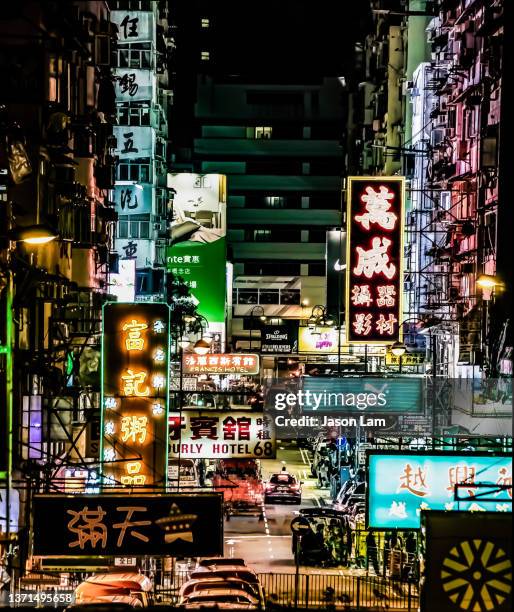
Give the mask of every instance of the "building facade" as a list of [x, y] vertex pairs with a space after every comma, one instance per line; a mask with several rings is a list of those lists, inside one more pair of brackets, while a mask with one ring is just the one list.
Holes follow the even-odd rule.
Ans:
[[173, 46], [167, 19], [168, 9], [165, 3], [137, 0], [113, 2], [112, 20], [118, 26], [118, 42], [115, 73], [117, 117], [118, 123], [114, 130], [118, 163], [114, 197], [118, 219], [114, 254], [111, 268], [114, 293], [120, 285], [124, 296], [139, 299], [163, 299], [164, 289], [165, 242], [168, 224], [168, 192], [166, 184], [168, 127], [168, 113], [173, 99], [168, 73], [168, 62]]
[[[115, 177], [115, 142], [112, 129], [116, 119], [112, 66], [116, 37], [107, 2], [70, 2], [65, 4], [24, 1], [4, 8], [0, 21], [0, 60], [6, 80], [1, 95], [1, 170], [2, 230], [1, 271], [2, 347], [1, 352], [2, 422], [0, 427], [3, 458], [0, 474], [3, 504], [1, 530], [5, 534], [7, 573], [28, 553], [28, 507], [31, 491], [64, 491], [79, 466], [91, 483], [99, 476], [95, 448], [95, 419], [99, 404], [99, 362], [101, 306], [108, 294], [108, 264], [113, 242], [116, 214], [111, 196]], [[18, 534], [18, 547], [10, 548], [11, 534]]]

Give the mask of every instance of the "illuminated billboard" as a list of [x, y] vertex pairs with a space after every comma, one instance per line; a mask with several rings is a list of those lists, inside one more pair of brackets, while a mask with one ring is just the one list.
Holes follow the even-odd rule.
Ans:
[[337, 353], [345, 347], [347, 348], [343, 332], [339, 330], [339, 342], [338, 339], [338, 330], [333, 326], [318, 326], [314, 327], [299, 327], [298, 352], [303, 353]]
[[175, 458], [189, 458], [193, 459], [204, 458], [274, 458], [276, 453], [276, 446], [274, 424], [272, 419], [261, 412], [235, 411], [216, 413], [209, 411], [183, 411], [182, 416], [176, 412], [169, 415], [169, 456]]
[[167, 304], [157, 303], [107, 303], [103, 310], [102, 361], [102, 471], [104, 487], [128, 486], [165, 487], [167, 469], [167, 425], [169, 374], [169, 308]]
[[183, 374], [199, 374], [203, 373], [220, 374], [237, 374], [254, 375], [259, 373], [259, 355], [238, 353], [232, 354], [215, 354], [211, 353], [203, 356], [194, 354], [183, 354]]
[[37, 495], [32, 499], [34, 555], [68, 557], [132, 555], [201, 556], [219, 555], [223, 553], [223, 526], [222, 495], [215, 493], [204, 494], [142, 495], [91, 495], [85, 496]]
[[403, 243], [404, 177], [349, 177], [347, 202], [346, 281], [345, 303], [346, 322], [347, 343], [388, 344], [401, 339], [403, 276]]
[[171, 274], [184, 280], [197, 304], [197, 311], [211, 323], [225, 322], [226, 296], [226, 180], [225, 175], [180, 173], [181, 174], [168, 174], [168, 187], [173, 197], [173, 218], [166, 255], [167, 269]]
[[[512, 489], [488, 491], [487, 498], [494, 501], [481, 501], [479, 484], [497, 485], [512, 484], [512, 458], [507, 455], [499, 455], [470, 452], [398, 453], [375, 451], [368, 451], [367, 521], [370, 528], [383, 529], [419, 529], [421, 510], [429, 510], [496, 511], [505, 512], [512, 510]], [[455, 485], [461, 483], [469, 485], [458, 495], [470, 497], [467, 501], [455, 501]]]

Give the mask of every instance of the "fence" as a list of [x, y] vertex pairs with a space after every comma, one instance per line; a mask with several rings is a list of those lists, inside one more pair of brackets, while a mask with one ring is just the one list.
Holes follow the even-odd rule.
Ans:
[[[409, 612], [417, 610], [419, 605], [419, 596], [417, 583], [376, 576], [361, 576], [323, 573], [304, 574], [284, 573], [259, 573], [259, 579], [265, 593], [267, 608], [276, 610], [280, 607], [291, 608], [343, 610], [347, 612], [384, 609]], [[172, 587], [162, 592], [163, 598], [174, 604], [178, 603], [180, 587], [189, 579], [185, 573], [175, 574]]]

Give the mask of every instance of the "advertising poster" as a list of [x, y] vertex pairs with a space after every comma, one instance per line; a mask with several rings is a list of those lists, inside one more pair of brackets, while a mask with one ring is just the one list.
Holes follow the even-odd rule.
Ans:
[[[512, 484], [512, 458], [507, 455], [484, 454], [476, 452], [460, 453], [435, 452], [431, 454], [422, 453], [398, 454], [368, 451], [368, 492], [367, 517], [369, 527], [379, 529], [418, 529], [420, 525], [420, 515], [422, 510], [446, 510], [512, 512], [512, 490], [494, 491], [487, 496], [494, 501], [481, 501], [479, 484]], [[462, 497], [466, 492], [470, 500], [455, 502], [455, 485], [461, 483], [470, 485], [458, 494]]]
[[298, 326], [293, 323], [297, 323], [292, 321], [287, 323], [278, 325], [263, 325], [261, 329], [261, 353], [274, 354], [289, 354], [298, 352]]
[[107, 303], [103, 310], [102, 361], [102, 471], [104, 487], [165, 487], [167, 469], [167, 425], [169, 374], [169, 308], [167, 304], [157, 303]]
[[276, 454], [276, 444], [273, 420], [261, 412], [238, 411], [215, 413], [208, 411], [201, 412], [183, 411], [182, 416], [177, 413], [171, 413], [169, 417], [169, 456], [175, 458], [207, 459], [254, 458], [263, 459], [274, 458]]
[[346, 233], [341, 230], [329, 230], [326, 235], [326, 307], [329, 314], [337, 318], [343, 309], [344, 303], [344, 283], [346, 267]]
[[404, 177], [349, 177], [347, 202], [346, 279], [345, 304], [347, 343], [390, 344], [401, 339], [403, 279], [403, 227], [404, 205]]
[[184, 280], [197, 303], [197, 310], [211, 323], [225, 321], [226, 299], [226, 185], [225, 176], [216, 174], [203, 175], [183, 173], [168, 175], [168, 186], [173, 196], [173, 218], [170, 234], [170, 244], [167, 248], [167, 268], [168, 272]]
[[342, 352], [344, 346], [346, 346], [346, 340], [344, 336], [344, 331], [339, 331], [339, 342], [338, 339], [338, 330], [333, 326], [318, 326], [314, 328], [308, 327], [299, 327], [299, 338], [298, 351], [301, 353], [338, 353], [339, 348], [338, 343]]
[[40, 556], [122, 556], [135, 555], [202, 556], [219, 555], [223, 553], [222, 497], [214, 493], [205, 494], [171, 495], [94, 495], [86, 496], [36, 495], [33, 501], [34, 535], [34, 554]]

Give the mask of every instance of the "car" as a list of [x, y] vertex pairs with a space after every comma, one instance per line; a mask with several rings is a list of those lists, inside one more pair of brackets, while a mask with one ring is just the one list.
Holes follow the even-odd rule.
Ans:
[[193, 609], [209, 607], [215, 607], [218, 609], [238, 609], [259, 610], [261, 607], [260, 602], [240, 589], [224, 588], [218, 589], [206, 590], [191, 594], [180, 601], [179, 605], [185, 609]]
[[183, 584], [180, 590], [180, 596], [185, 597], [195, 592], [212, 589], [227, 588], [238, 589], [246, 592], [249, 596], [254, 597], [258, 601], [262, 600], [262, 591], [258, 585], [251, 584], [239, 578], [229, 577], [225, 578], [217, 577], [209, 577], [211, 578], [192, 579]]
[[295, 503], [301, 503], [302, 491], [302, 482], [297, 480], [298, 479], [283, 468], [281, 472], [272, 475], [266, 484], [264, 490], [264, 503], [266, 504], [277, 500], [280, 501], [292, 501]]
[[190, 579], [199, 579], [215, 577], [222, 578], [238, 578], [250, 584], [260, 584], [257, 574], [249, 567], [240, 565], [223, 565], [221, 566], [197, 567], [190, 575]]
[[133, 607], [137, 607], [142, 606], [146, 607], [152, 604], [152, 595], [153, 585], [149, 578], [139, 573], [113, 573], [96, 574], [89, 577], [75, 588], [75, 600], [76, 604], [110, 603], [115, 604], [127, 604]]

